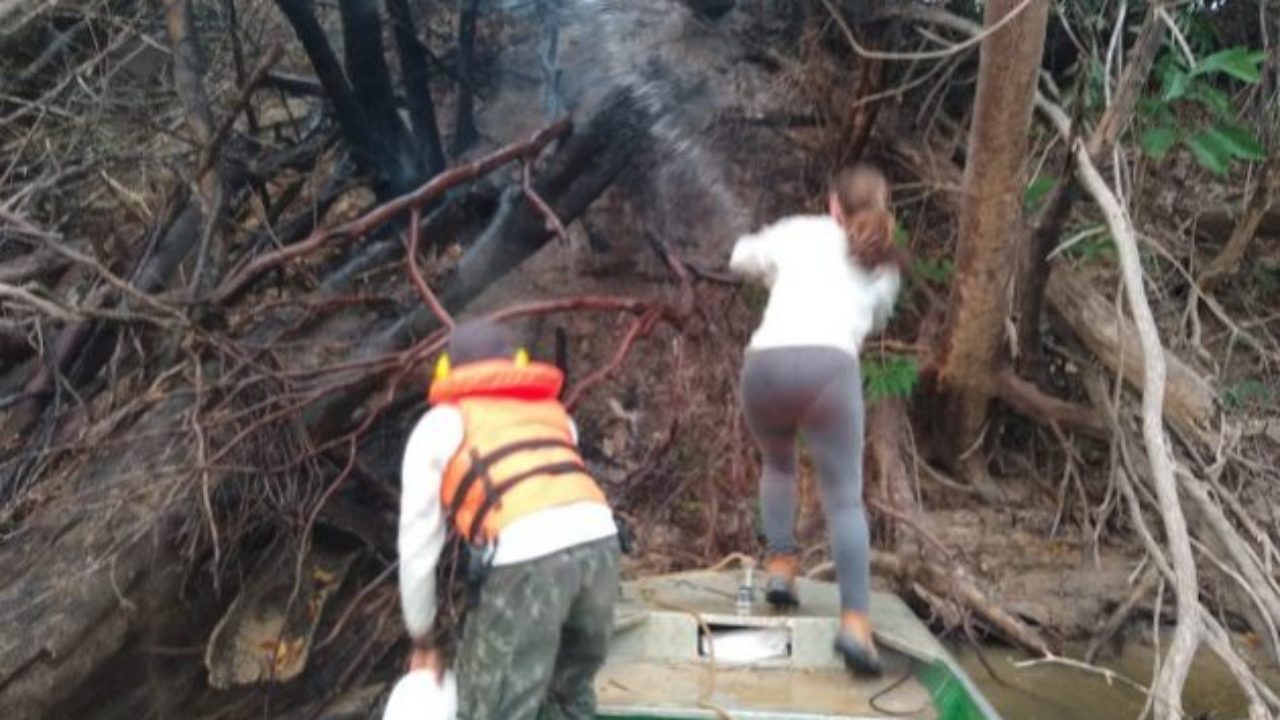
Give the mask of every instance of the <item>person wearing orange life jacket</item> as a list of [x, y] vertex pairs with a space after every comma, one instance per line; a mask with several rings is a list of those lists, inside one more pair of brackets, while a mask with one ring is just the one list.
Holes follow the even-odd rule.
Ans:
[[427, 638], [436, 610], [435, 572], [448, 529], [459, 534], [482, 559], [487, 571], [464, 625], [455, 664], [458, 720], [586, 719], [595, 717], [594, 677], [605, 658], [619, 586], [618, 567], [620, 550], [617, 526], [602, 490], [587, 471], [578, 450], [576, 426], [558, 399], [565, 377], [555, 366], [529, 361], [499, 324], [474, 320], [456, 327], [428, 395], [432, 406], [410, 434], [403, 462], [399, 536], [400, 586], [405, 623], [414, 645], [410, 668], [440, 671], [441, 660]]

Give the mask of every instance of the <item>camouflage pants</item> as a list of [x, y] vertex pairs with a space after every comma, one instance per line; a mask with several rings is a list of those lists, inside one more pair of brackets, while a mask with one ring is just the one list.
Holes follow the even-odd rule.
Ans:
[[577, 546], [521, 564], [491, 567], [482, 587], [478, 605], [468, 613], [455, 666], [458, 680], [459, 720], [594, 720], [596, 703], [593, 680], [605, 658], [613, 622], [613, 609], [619, 589], [619, 546], [616, 537]]

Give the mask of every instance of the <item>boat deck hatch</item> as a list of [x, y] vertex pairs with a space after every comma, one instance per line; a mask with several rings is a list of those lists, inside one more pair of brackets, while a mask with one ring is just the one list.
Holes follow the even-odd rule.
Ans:
[[791, 627], [786, 626], [764, 627], [719, 623], [698, 626], [698, 656], [726, 664], [747, 664], [765, 661], [785, 661], [791, 657], [792, 647]]
[[835, 587], [828, 583], [800, 582], [800, 607], [785, 613], [772, 611], [758, 591], [749, 608], [739, 604], [739, 574], [702, 572], [643, 579], [625, 584], [609, 659], [597, 678], [600, 718], [639, 720], [730, 717], [736, 720], [858, 720], [893, 717], [932, 720], [939, 718], [930, 690], [920, 678], [921, 662], [928, 663], [937, 644], [896, 596], [875, 594], [872, 609], [886, 670], [881, 678], [856, 678], [849, 674], [832, 646], [840, 621]]

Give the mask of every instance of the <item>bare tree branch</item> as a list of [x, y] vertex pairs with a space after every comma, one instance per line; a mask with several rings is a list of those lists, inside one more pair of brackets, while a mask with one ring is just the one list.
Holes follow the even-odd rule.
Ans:
[[1136, 236], [1129, 216], [1096, 168], [1085, 143], [1077, 142], [1075, 148], [1078, 177], [1102, 210], [1116, 246], [1126, 293], [1143, 351], [1144, 379], [1142, 396], [1143, 434], [1174, 572], [1177, 621], [1173, 638], [1153, 685], [1154, 695], [1162, 700], [1154, 706], [1157, 720], [1182, 720], [1182, 691], [1201, 636], [1202, 622], [1197, 570], [1185, 518], [1179, 498], [1174, 459], [1164, 428], [1163, 410], [1166, 370], [1164, 351], [1146, 294]]

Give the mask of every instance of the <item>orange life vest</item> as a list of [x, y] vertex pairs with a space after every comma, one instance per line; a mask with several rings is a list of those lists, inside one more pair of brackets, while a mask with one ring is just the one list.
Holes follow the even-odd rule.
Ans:
[[506, 525], [519, 518], [542, 509], [582, 501], [606, 503], [605, 495], [587, 472], [573, 437], [569, 416], [557, 398], [564, 381], [563, 373], [553, 366], [534, 362], [522, 367], [509, 360], [489, 360], [462, 365], [432, 384], [428, 397], [431, 404], [450, 403], [460, 410], [464, 425], [464, 441], [445, 469], [441, 487], [441, 500], [455, 529], [469, 542], [490, 543]]

